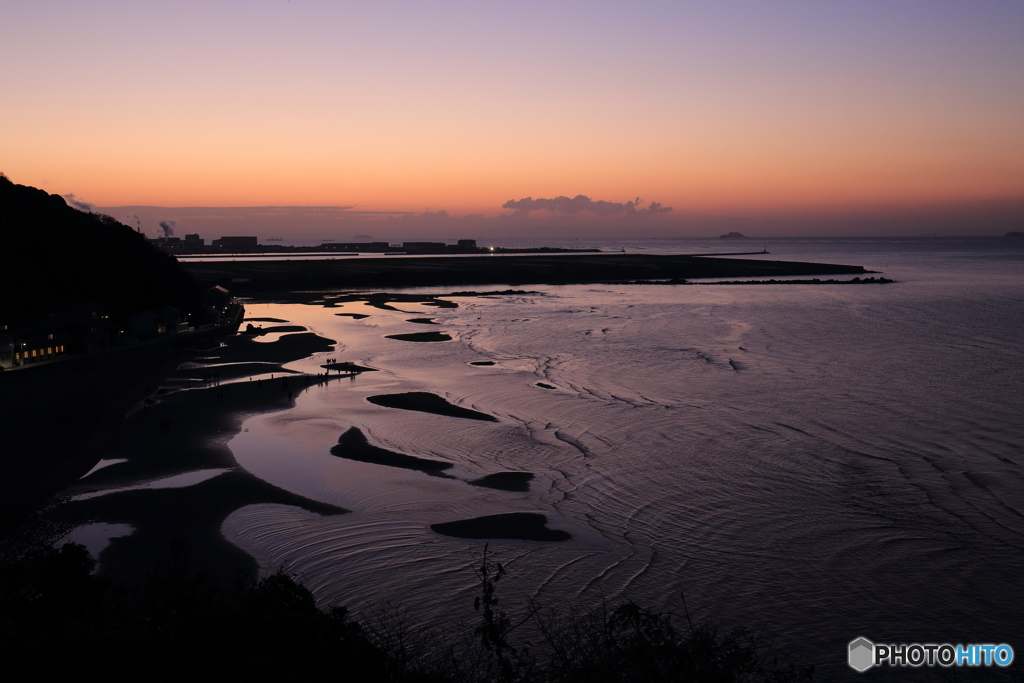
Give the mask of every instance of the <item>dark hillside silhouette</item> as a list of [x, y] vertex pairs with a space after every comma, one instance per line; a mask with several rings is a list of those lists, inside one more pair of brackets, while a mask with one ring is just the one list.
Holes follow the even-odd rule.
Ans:
[[183, 318], [201, 313], [200, 288], [193, 278], [182, 270], [175, 259], [151, 246], [142, 235], [108, 216], [83, 212], [69, 206], [62, 197], [28, 186], [16, 184], [0, 173], [0, 290], [5, 293], [0, 315], [5, 323], [14, 325], [34, 321], [80, 304], [101, 304], [110, 308], [114, 323], [122, 322], [135, 313], [169, 305], [181, 311]]

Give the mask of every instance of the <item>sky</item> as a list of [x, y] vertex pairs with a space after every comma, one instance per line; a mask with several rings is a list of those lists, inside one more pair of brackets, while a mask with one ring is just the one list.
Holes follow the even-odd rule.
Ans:
[[141, 2], [0, 1], [0, 170], [12, 180], [66, 196], [124, 220], [133, 213], [151, 235], [160, 220], [175, 220], [179, 232], [348, 238], [357, 233], [394, 237], [430, 236], [637, 235], [693, 237], [739, 228], [759, 235], [858, 234], [999, 234], [1024, 227], [1024, 4], [1020, 0], [649, 2], [364, 2], [285, 0]]

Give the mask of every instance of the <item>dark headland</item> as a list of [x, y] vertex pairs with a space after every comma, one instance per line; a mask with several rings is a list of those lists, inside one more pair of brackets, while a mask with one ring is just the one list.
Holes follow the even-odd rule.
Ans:
[[0, 510], [45, 499], [90, 469], [102, 455], [129, 410], [153, 391], [178, 365], [195, 355], [194, 349], [210, 346], [217, 335], [236, 330], [243, 311], [224, 290], [207, 291], [172, 258], [151, 245], [142, 234], [110, 217], [72, 209], [63, 198], [32, 187], [15, 184], [0, 173], [0, 323], [0, 433]]
[[334, 287], [341, 289], [482, 285], [571, 284], [601, 283], [642, 279], [678, 280], [700, 278], [773, 277], [777, 278], [822, 275], [860, 275], [870, 272], [859, 266], [768, 260], [749, 258], [726, 258], [701, 256], [601, 253], [597, 254], [572, 254], [449, 257], [435, 256], [396, 259], [367, 257], [298, 261], [264, 260], [254, 261], [186, 262], [182, 266], [207, 286], [222, 284], [239, 293], [259, 293]]

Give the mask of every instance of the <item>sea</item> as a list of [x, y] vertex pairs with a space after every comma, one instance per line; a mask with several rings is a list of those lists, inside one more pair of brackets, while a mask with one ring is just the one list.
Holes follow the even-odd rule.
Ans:
[[[256, 558], [263, 572], [286, 571], [303, 581], [323, 604], [344, 604], [359, 615], [396, 609], [412, 629], [474, 622], [478, 581], [470, 567], [483, 554], [486, 542], [440, 535], [430, 525], [510, 512], [543, 513], [549, 527], [571, 533], [568, 541], [491, 540], [486, 551], [508, 571], [498, 587], [501, 605], [514, 619], [534, 606], [561, 613], [613, 607], [626, 601], [728, 630], [743, 627], [791, 659], [815, 665], [818, 680], [860, 680], [847, 663], [847, 644], [861, 636], [875, 643], [1011, 644], [1018, 656], [1010, 670], [986, 669], [984, 675], [1020, 673], [1024, 656], [1024, 239], [919, 237], [915, 238], [571, 241], [564, 244], [653, 254], [767, 250], [770, 254], [746, 257], [861, 265], [896, 282], [889, 284], [756, 284], [520, 286], [522, 293], [450, 298], [456, 309], [402, 302], [387, 310], [356, 301], [335, 306], [246, 302], [247, 317], [283, 319], [337, 341], [335, 351], [289, 364], [290, 369], [318, 373], [327, 356], [377, 370], [304, 390], [292, 409], [248, 417], [229, 445], [241, 467], [282, 488], [353, 511], [328, 517], [281, 505], [248, 506], [227, 517], [224, 536]], [[379, 448], [453, 464], [448, 478], [336, 457], [330, 450], [352, 426]], [[498, 419], [485, 422], [374, 405], [368, 396], [424, 391]], [[528, 492], [495, 491], [468, 483], [489, 474], [510, 471], [534, 474]], [[865, 673], [888, 680], [923, 680], [921, 668], [885, 668]], [[425, 331], [443, 331], [451, 341], [419, 343], [385, 337]], [[444, 295], [444, 287], [407, 291]]]

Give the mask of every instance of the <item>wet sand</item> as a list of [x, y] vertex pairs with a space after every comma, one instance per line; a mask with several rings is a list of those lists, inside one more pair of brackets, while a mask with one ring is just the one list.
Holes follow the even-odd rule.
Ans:
[[398, 409], [430, 413], [443, 416], [485, 421], [498, 422], [497, 418], [487, 414], [453, 405], [441, 397], [427, 392], [408, 392], [400, 394], [390, 394], [371, 396], [366, 399], [376, 405]]
[[564, 541], [572, 538], [570, 533], [560, 530], [547, 529], [547, 517], [539, 513], [506, 513], [444, 523], [432, 524], [430, 529], [440, 534], [460, 538], [485, 540], [490, 539], [507, 539], [541, 541]]
[[[99, 555], [100, 571], [120, 579], [141, 580], [157, 561], [167, 556], [174, 541], [184, 541], [191, 550], [191, 567], [209, 574], [227, 585], [241, 577], [253, 577], [258, 569], [256, 560], [226, 539], [220, 530], [226, 518], [242, 507], [267, 503], [293, 506], [318, 515], [345, 514], [347, 510], [277, 488], [240, 468], [227, 445], [250, 415], [290, 409], [302, 389], [346, 375], [312, 375], [286, 370], [282, 364], [333, 350], [335, 342], [279, 319], [265, 319], [281, 325], [264, 331], [285, 332], [273, 341], [260, 341], [244, 333], [224, 339], [220, 345], [199, 351], [137, 403], [110, 444], [100, 450], [83, 469], [93, 466], [100, 456], [111, 462], [65, 488], [60, 495], [71, 498], [54, 513], [75, 526], [94, 522], [130, 525], [132, 533], [113, 538]], [[516, 513], [436, 525], [440, 532], [465, 538], [518, 538], [530, 540], [564, 540], [568, 533], [547, 529], [544, 515]], [[331, 453], [338, 457], [409, 470], [448, 479], [452, 463], [411, 456], [372, 445], [357, 427], [344, 432]], [[473, 420], [497, 422], [494, 416], [454, 405], [432, 393], [414, 392], [370, 397], [369, 401], [381, 406]], [[532, 473], [501, 472], [465, 482], [475, 486], [510, 492], [529, 492]], [[163, 480], [181, 475], [197, 475], [191, 480], [163, 484]]]
[[321, 515], [344, 514], [347, 510], [312, 500], [280, 489], [235, 466], [229, 471], [194, 485], [179, 488], [143, 489], [116, 492], [80, 501], [71, 501], [57, 509], [58, 517], [79, 523], [83, 520], [101, 520], [106, 523], [127, 524], [136, 529], [129, 535], [113, 539], [100, 555], [100, 568], [105, 574], [128, 580], [137, 580], [151, 571], [155, 563], [167, 555], [174, 541], [185, 541], [191, 551], [190, 567], [215, 577], [226, 588], [239, 579], [255, 577], [258, 567], [255, 559], [222, 536], [221, 527], [229, 515], [247, 505], [274, 503], [293, 506]]
[[216, 373], [220, 382], [222, 382], [266, 374], [285, 375], [296, 374], [291, 371], [283, 369], [279, 363], [267, 362], [242, 362], [235, 364], [227, 364], [209, 367], [210, 366], [188, 364], [184, 367], [179, 367], [172, 376], [160, 383], [164, 386], [180, 385], [184, 387], [201, 386], [212, 383], [207, 378]]
[[[339, 378], [285, 372], [280, 364], [309, 355], [310, 350], [329, 350], [335, 342], [309, 333], [285, 335], [273, 342], [259, 343], [241, 336], [229, 338], [226, 345], [204, 356], [211, 365], [202, 368], [193, 363], [164, 384], [193, 380], [195, 376], [236, 376], [236, 368], [257, 371], [253, 378], [222, 385], [211, 381], [200, 387], [155, 396], [129, 414], [112, 444], [103, 451], [105, 460], [125, 460], [97, 470], [60, 493], [73, 499], [58, 508], [55, 514], [78, 525], [94, 521], [129, 525], [136, 530], [130, 535], [113, 539], [100, 555], [100, 570], [121, 578], [140, 580], [157, 560], [167, 555], [172, 540], [184, 540], [192, 549], [192, 568], [207, 572], [228, 585], [242, 576], [255, 576], [257, 562], [226, 539], [220, 531], [224, 518], [246, 505], [272, 503], [290, 505], [321, 515], [343, 514], [346, 510], [285, 491], [261, 480], [239, 467], [227, 445], [249, 415], [288, 409], [294, 405], [294, 397], [307, 387]], [[76, 495], [139, 485], [178, 475], [219, 469], [228, 470], [200, 483], [179, 488], [162, 488], [116, 491], [76, 501]], [[256, 356], [265, 362], [230, 365], [235, 359]]]
[[410, 456], [381, 448], [370, 444], [361, 430], [355, 427], [350, 427], [339, 439], [338, 445], [334, 446], [331, 450], [332, 455], [352, 460], [392, 467], [420, 471], [432, 476], [452, 478], [442, 472], [454, 466], [449, 463]]

